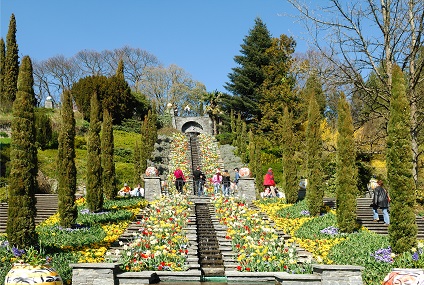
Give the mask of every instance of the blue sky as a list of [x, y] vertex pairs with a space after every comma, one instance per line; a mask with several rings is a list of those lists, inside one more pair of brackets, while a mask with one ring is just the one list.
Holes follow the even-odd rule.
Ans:
[[20, 56], [28, 55], [33, 59], [39, 61], [58, 55], [69, 57], [84, 49], [100, 51], [120, 48], [126, 45], [145, 50], [153, 54], [166, 66], [176, 64], [190, 74], [192, 78], [205, 84], [208, 91], [225, 91], [224, 86], [228, 79], [228, 74], [236, 65], [233, 59], [235, 55], [239, 55], [240, 47], [244, 38], [253, 27], [255, 18], [259, 16], [267, 26], [273, 37], [277, 37], [282, 34], [293, 36], [297, 43], [296, 52], [305, 52], [307, 48], [302, 30], [303, 26], [296, 22], [297, 11], [284, 0], [122, 0], [1, 0], [1, 37], [6, 38], [10, 17], [14, 12], [17, 24], [17, 39]]

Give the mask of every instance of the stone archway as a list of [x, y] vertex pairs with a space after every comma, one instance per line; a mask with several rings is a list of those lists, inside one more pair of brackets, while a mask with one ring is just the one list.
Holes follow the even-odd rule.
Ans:
[[213, 133], [212, 122], [210, 118], [206, 116], [202, 116], [204, 117], [174, 117], [173, 124], [173, 125], [176, 129], [180, 130], [184, 133], [204, 133], [213, 135]]
[[202, 125], [195, 121], [188, 121], [181, 127], [181, 131], [184, 133], [197, 133], [199, 134], [204, 132]]

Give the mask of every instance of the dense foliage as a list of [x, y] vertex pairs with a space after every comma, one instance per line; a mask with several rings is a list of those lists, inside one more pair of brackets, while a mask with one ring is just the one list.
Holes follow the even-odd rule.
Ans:
[[4, 70], [3, 93], [1, 94], [0, 100], [2, 107], [3, 111], [10, 112], [12, 108], [12, 105], [16, 97], [19, 69], [19, 62], [18, 45], [16, 39], [16, 31], [17, 31], [15, 15], [13, 13], [10, 18], [9, 26], [8, 31], [6, 38], [6, 50], [4, 66]]
[[63, 95], [61, 113], [62, 117], [57, 160], [58, 176], [59, 176], [58, 183], [59, 206], [60, 225], [64, 227], [72, 227], [77, 217], [77, 209], [74, 202], [76, 190], [76, 178], [77, 172], [75, 164], [75, 147], [74, 143], [75, 139], [75, 120], [72, 105], [72, 98], [69, 91], [65, 91]]
[[98, 212], [102, 210], [103, 202], [102, 176], [101, 155], [101, 142], [100, 138], [101, 124], [101, 113], [100, 105], [96, 91], [91, 98], [91, 102], [90, 127], [87, 140], [87, 176], [86, 180], [87, 194], [87, 202], [89, 210], [93, 212]]
[[414, 183], [412, 175], [412, 156], [409, 114], [408, 110], [409, 106], [406, 96], [404, 78], [403, 74], [398, 66], [394, 66], [392, 92], [392, 96], [390, 106], [390, 118], [388, 124], [387, 157], [387, 175], [390, 188], [389, 192], [392, 200], [391, 207], [391, 223], [389, 227], [389, 236], [391, 246], [394, 252], [399, 253], [408, 251], [416, 245], [417, 229], [415, 214], [413, 210], [415, 202], [414, 192]]
[[37, 236], [35, 230], [35, 216], [36, 212], [35, 203], [35, 195], [37, 187], [36, 177], [38, 172], [37, 151], [35, 144], [35, 122], [34, 107], [35, 97], [33, 89], [32, 64], [29, 57], [25, 56], [20, 67], [18, 81], [18, 91], [13, 106], [12, 137], [10, 158], [11, 156], [11, 169], [9, 183], [7, 233], [9, 239], [9, 243], [20, 248], [26, 248], [37, 243]]
[[349, 233], [355, 231], [358, 227], [356, 220], [356, 213], [357, 181], [357, 171], [355, 162], [356, 158], [355, 152], [354, 131], [352, 119], [349, 106], [344, 95], [342, 95], [339, 102], [338, 109], [338, 126], [337, 149], [337, 170], [336, 174], [337, 180], [337, 197], [336, 195], [338, 212], [337, 219], [338, 226], [342, 232], [347, 232]]
[[306, 133], [306, 142], [308, 185], [306, 196], [309, 210], [312, 216], [318, 215], [323, 204], [323, 200], [324, 192], [323, 188], [322, 157], [322, 142], [320, 125], [321, 127], [321, 115], [319, 111], [319, 106], [315, 98], [315, 94], [313, 91], [310, 95], [310, 101], [308, 113], [308, 123]]
[[102, 178], [103, 192], [108, 199], [112, 199], [116, 196], [117, 192], [116, 177], [115, 169], [114, 152], [114, 142], [112, 121], [112, 117], [108, 109], [103, 109], [103, 122], [101, 142], [101, 152]]

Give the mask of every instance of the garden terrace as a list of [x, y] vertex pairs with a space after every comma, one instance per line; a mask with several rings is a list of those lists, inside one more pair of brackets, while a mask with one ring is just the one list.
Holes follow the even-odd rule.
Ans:
[[[35, 220], [36, 225], [40, 224], [40, 223], [56, 213], [58, 210], [58, 196], [55, 194], [36, 194], [36, 208], [37, 210]], [[7, 221], [8, 213], [8, 203], [0, 203], [0, 232], [6, 232]]]

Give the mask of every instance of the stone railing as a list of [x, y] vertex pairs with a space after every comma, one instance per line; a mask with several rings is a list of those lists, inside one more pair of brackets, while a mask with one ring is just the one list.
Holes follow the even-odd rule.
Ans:
[[[263, 284], [267, 283], [289, 285], [341, 285], [362, 285], [362, 271], [364, 268], [360, 266], [340, 265], [313, 265], [313, 274], [291, 274], [283, 272], [251, 272], [225, 271], [225, 277], [228, 283], [248, 283]], [[158, 271], [128, 272], [122, 272], [119, 267], [119, 263], [79, 263], [70, 265], [73, 271], [72, 284], [87, 285], [95, 285], [99, 284], [106, 285], [116, 285], [153, 284], [161, 281], [166, 282], [172, 281], [176, 282], [197, 281], [202, 281], [201, 270], [191, 270], [180, 272]]]

